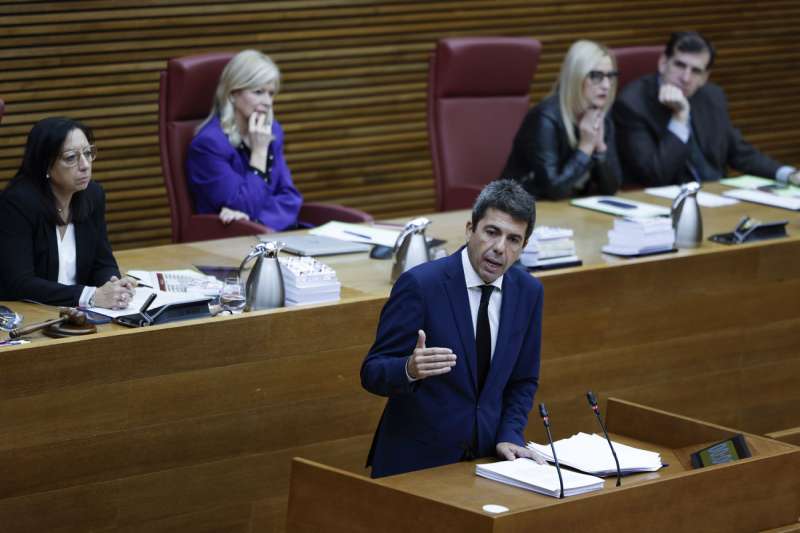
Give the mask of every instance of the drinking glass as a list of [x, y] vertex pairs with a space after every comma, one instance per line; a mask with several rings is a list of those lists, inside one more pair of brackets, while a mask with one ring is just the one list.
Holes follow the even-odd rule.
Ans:
[[241, 279], [237, 276], [229, 276], [225, 278], [220, 294], [220, 303], [224, 310], [235, 312], [241, 311], [244, 307], [246, 302], [245, 293]]

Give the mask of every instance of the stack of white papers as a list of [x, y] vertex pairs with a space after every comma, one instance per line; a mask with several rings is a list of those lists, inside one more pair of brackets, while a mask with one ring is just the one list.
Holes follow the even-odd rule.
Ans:
[[285, 305], [289, 306], [336, 301], [340, 300], [341, 284], [338, 280], [335, 270], [311, 257], [305, 256], [298, 257], [280, 256], [279, 262], [284, 283]]
[[737, 189], [722, 192], [724, 196], [761, 204], [792, 210], [800, 210], [800, 187], [780, 183], [770, 179], [747, 175], [732, 178], [722, 179], [720, 183]]
[[576, 254], [573, 229], [544, 226], [539, 226], [534, 229], [533, 233], [520, 257], [520, 261], [527, 267], [548, 266], [573, 263], [581, 261]]
[[640, 255], [672, 250], [674, 247], [675, 235], [671, 220], [663, 217], [647, 218], [637, 218], [627, 217], [614, 220], [613, 229], [608, 232], [609, 242], [606, 246], [603, 246], [602, 251], [610, 254], [627, 256]]
[[181, 270], [159, 271], [149, 271], [129, 270], [129, 274], [139, 279], [141, 283], [148, 285], [157, 291], [176, 293], [196, 293], [209, 296], [217, 296], [222, 288], [222, 282], [213, 276], [203, 274], [192, 269], [183, 269]]
[[[561, 466], [566, 466], [598, 476], [609, 476], [616, 475], [616, 465], [607, 441], [604, 437], [594, 434], [579, 433], [571, 437], [554, 442], [557, 457]], [[663, 467], [660, 455], [656, 452], [640, 449], [612, 441], [620, 466], [622, 474], [656, 471]], [[549, 461], [553, 461], [552, 452], [550, 446], [529, 442], [527, 447], [540, 453]]]
[[[739, 201], [735, 199], [726, 197], [711, 193], [700, 191], [697, 195], [698, 204], [702, 207], [719, 207], [737, 204]], [[674, 200], [680, 192], [681, 187], [677, 185], [670, 185], [668, 186], [645, 188], [644, 191], [649, 194], [656, 196]]]
[[[513, 461], [504, 461], [493, 463], [476, 465], [476, 475], [517, 487], [554, 497], [560, 497], [560, 485], [557, 471], [555, 467], [547, 464], [541, 466], [532, 460], [524, 458], [520, 458]], [[602, 478], [562, 469], [562, 476], [564, 488], [564, 496], [571, 496], [602, 489], [604, 482]]]

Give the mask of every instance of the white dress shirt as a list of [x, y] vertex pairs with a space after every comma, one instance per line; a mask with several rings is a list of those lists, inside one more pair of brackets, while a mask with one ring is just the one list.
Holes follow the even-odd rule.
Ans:
[[[59, 259], [58, 282], [65, 285], [76, 285], [76, 279], [77, 258], [76, 249], [76, 244], [74, 224], [69, 223], [66, 227], [62, 238], [61, 233], [58, 228], [55, 228]], [[81, 294], [79, 300], [79, 306], [86, 308], [95, 292], [96, 288], [85, 286]]]
[[[473, 333], [476, 334], [478, 312], [482, 293], [481, 288], [485, 283], [471, 265], [466, 247], [462, 249], [461, 256], [470, 307], [473, 329]], [[491, 294], [488, 307], [488, 315], [491, 333], [491, 354], [493, 358], [497, 338], [502, 300], [502, 285], [503, 277], [502, 275], [490, 284], [495, 287]]]

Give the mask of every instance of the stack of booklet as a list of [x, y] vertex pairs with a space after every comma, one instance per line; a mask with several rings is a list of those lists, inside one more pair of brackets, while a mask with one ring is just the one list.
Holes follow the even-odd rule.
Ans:
[[[476, 475], [542, 494], [558, 498], [560, 494], [560, 485], [557, 471], [555, 467], [547, 464], [541, 466], [532, 460], [524, 458], [520, 458], [512, 461], [502, 461], [494, 463], [476, 465]], [[602, 478], [562, 469], [562, 475], [565, 497], [603, 489], [604, 482]]]
[[602, 248], [603, 252], [615, 255], [630, 256], [650, 254], [674, 250], [675, 235], [670, 218], [663, 217], [639, 218], [626, 217], [615, 219], [613, 229], [608, 232], [609, 243]]
[[128, 275], [133, 276], [142, 283], [155, 290], [173, 293], [196, 293], [202, 295], [213, 296], [218, 295], [222, 287], [222, 282], [214, 277], [189, 269], [156, 271], [128, 270]]
[[[607, 441], [604, 437], [596, 434], [587, 434], [581, 432], [571, 437], [554, 442], [557, 457], [561, 466], [567, 466], [597, 476], [612, 476], [617, 474], [616, 465]], [[651, 472], [659, 470], [663, 466], [660, 455], [656, 452], [636, 448], [612, 441], [617, 457], [623, 475], [640, 472]], [[552, 452], [549, 445], [542, 445], [530, 442], [527, 447], [540, 453], [549, 461], [553, 461]]]
[[574, 238], [574, 233], [572, 229], [546, 226], [539, 226], [534, 229], [533, 233], [520, 257], [520, 261], [525, 267], [538, 268], [573, 265], [579, 265], [581, 262], [576, 253]]
[[311, 257], [307, 256], [296, 257], [280, 256], [279, 261], [284, 282], [285, 306], [336, 301], [340, 300], [341, 284], [338, 280], [335, 270]]

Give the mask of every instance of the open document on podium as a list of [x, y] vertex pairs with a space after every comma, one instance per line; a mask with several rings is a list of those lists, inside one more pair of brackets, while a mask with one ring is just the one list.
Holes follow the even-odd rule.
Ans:
[[[561, 466], [567, 466], [591, 474], [599, 476], [607, 476], [616, 475], [616, 466], [606, 439], [596, 434], [587, 434], [582, 432], [568, 438], [555, 441], [554, 445], [559, 462]], [[626, 445], [612, 441], [619, 463], [623, 475], [639, 472], [650, 472], [659, 470], [663, 466], [660, 454]], [[549, 461], [553, 461], [550, 445], [542, 445], [530, 442], [527, 447], [540, 453]]]
[[[558, 497], [560, 493], [560, 487], [558, 475], [556, 468], [548, 464], [540, 465], [530, 459], [524, 458], [519, 458], [512, 461], [502, 461], [494, 463], [476, 465], [476, 475], [542, 494], [554, 497]], [[602, 478], [562, 469], [562, 474], [565, 497], [603, 489], [604, 482]]]

